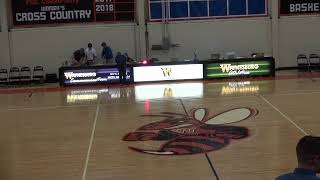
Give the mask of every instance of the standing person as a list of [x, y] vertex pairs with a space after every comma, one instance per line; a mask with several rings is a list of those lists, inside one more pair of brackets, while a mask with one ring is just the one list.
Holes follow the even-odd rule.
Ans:
[[96, 50], [93, 48], [91, 42], [90, 44], [89, 42], [88, 47], [85, 52], [86, 55], [87, 65], [93, 65], [95, 60], [97, 56]]
[[121, 84], [124, 84], [126, 81], [126, 62], [127, 58], [119, 52], [118, 52], [115, 58], [115, 59], [119, 73], [119, 79]]
[[320, 180], [320, 178], [315, 174], [320, 172], [320, 137], [306, 136], [305, 135], [298, 143], [296, 149], [298, 164], [298, 166], [293, 172], [277, 177], [276, 180]]
[[108, 46], [107, 45], [104, 41], [101, 45], [103, 47], [102, 54], [102, 59], [105, 59], [106, 60], [106, 64], [110, 63], [112, 61], [113, 57], [112, 49]]

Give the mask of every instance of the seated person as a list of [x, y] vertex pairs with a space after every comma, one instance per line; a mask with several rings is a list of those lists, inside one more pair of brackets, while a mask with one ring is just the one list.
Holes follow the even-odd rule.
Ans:
[[298, 143], [296, 150], [298, 162], [298, 166], [293, 172], [277, 177], [276, 180], [320, 180], [320, 178], [315, 174], [320, 172], [320, 137], [306, 136], [305, 135]]
[[71, 62], [72, 67], [73, 66], [80, 66], [84, 63], [85, 57], [85, 53], [83, 48], [76, 50], [73, 54]]
[[128, 53], [126, 53], [122, 54], [126, 57], [126, 60], [127, 62], [133, 64], [131, 63], [135, 63], [135, 60], [128, 56]]

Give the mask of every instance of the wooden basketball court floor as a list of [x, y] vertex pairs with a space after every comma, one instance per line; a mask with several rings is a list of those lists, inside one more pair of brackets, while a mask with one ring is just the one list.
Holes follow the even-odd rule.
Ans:
[[[307, 134], [319, 135], [320, 91], [320, 78], [285, 78], [274, 80], [249, 81], [244, 79], [219, 82], [177, 82], [154, 84], [143, 84], [125, 87], [84, 87], [63, 89], [55, 88], [8, 90], [0, 91], [1, 124], [0, 129], [0, 180], [7, 180], [164, 180], [236, 180], [274, 179], [277, 175], [290, 171], [296, 166], [295, 147], [298, 139]], [[192, 125], [191, 132], [186, 132], [187, 120]], [[164, 120], [171, 115], [170, 123], [156, 123]], [[160, 136], [164, 131], [168, 134], [161, 140]], [[200, 121], [203, 126], [196, 126]], [[212, 124], [207, 126], [206, 120]], [[279, 77], [287, 75], [282, 73]], [[206, 132], [201, 135], [200, 131]]]

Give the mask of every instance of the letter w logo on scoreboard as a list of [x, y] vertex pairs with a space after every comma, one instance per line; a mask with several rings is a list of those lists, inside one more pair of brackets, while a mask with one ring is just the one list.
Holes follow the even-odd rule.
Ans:
[[164, 77], [170, 77], [172, 73], [172, 68], [166, 67], [162, 68], [161, 67]]

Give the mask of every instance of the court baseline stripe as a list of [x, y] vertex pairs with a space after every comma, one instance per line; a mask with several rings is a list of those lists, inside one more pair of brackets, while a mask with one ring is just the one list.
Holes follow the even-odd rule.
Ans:
[[[213, 173], [216, 178], [216, 180], [220, 180], [220, 179], [215, 169], [211, 160], [206, 152], [204, 153], [207, 160]], [[180, 102], [187, 116], [188, 116], [188, 113], [182, 99], [178, 99]]]
[[279, 113], [286, 119], [290, 122], [297, 128], [305, 135], [308, 135], [308, 133], [299, 126], [290, 118], [279, 110], [278, 108], [265, 98], [259, 94], [258, 93], [259, 98], [260, 98], [269, 105], [275, 110]]
[[101, 99], [99, 99], [98, 102], [96, 111], [94, 120], [92, 130], [90, 141], [87, 154], [85, 163], [84, 168], [82, 179], [83, 180], [87, 179], [86, 178], [87, 169], [90, 158], [91, 150], [92, 146], [95, 133], [96, 126], [99, 114], [100, 108], [100, 103]]

